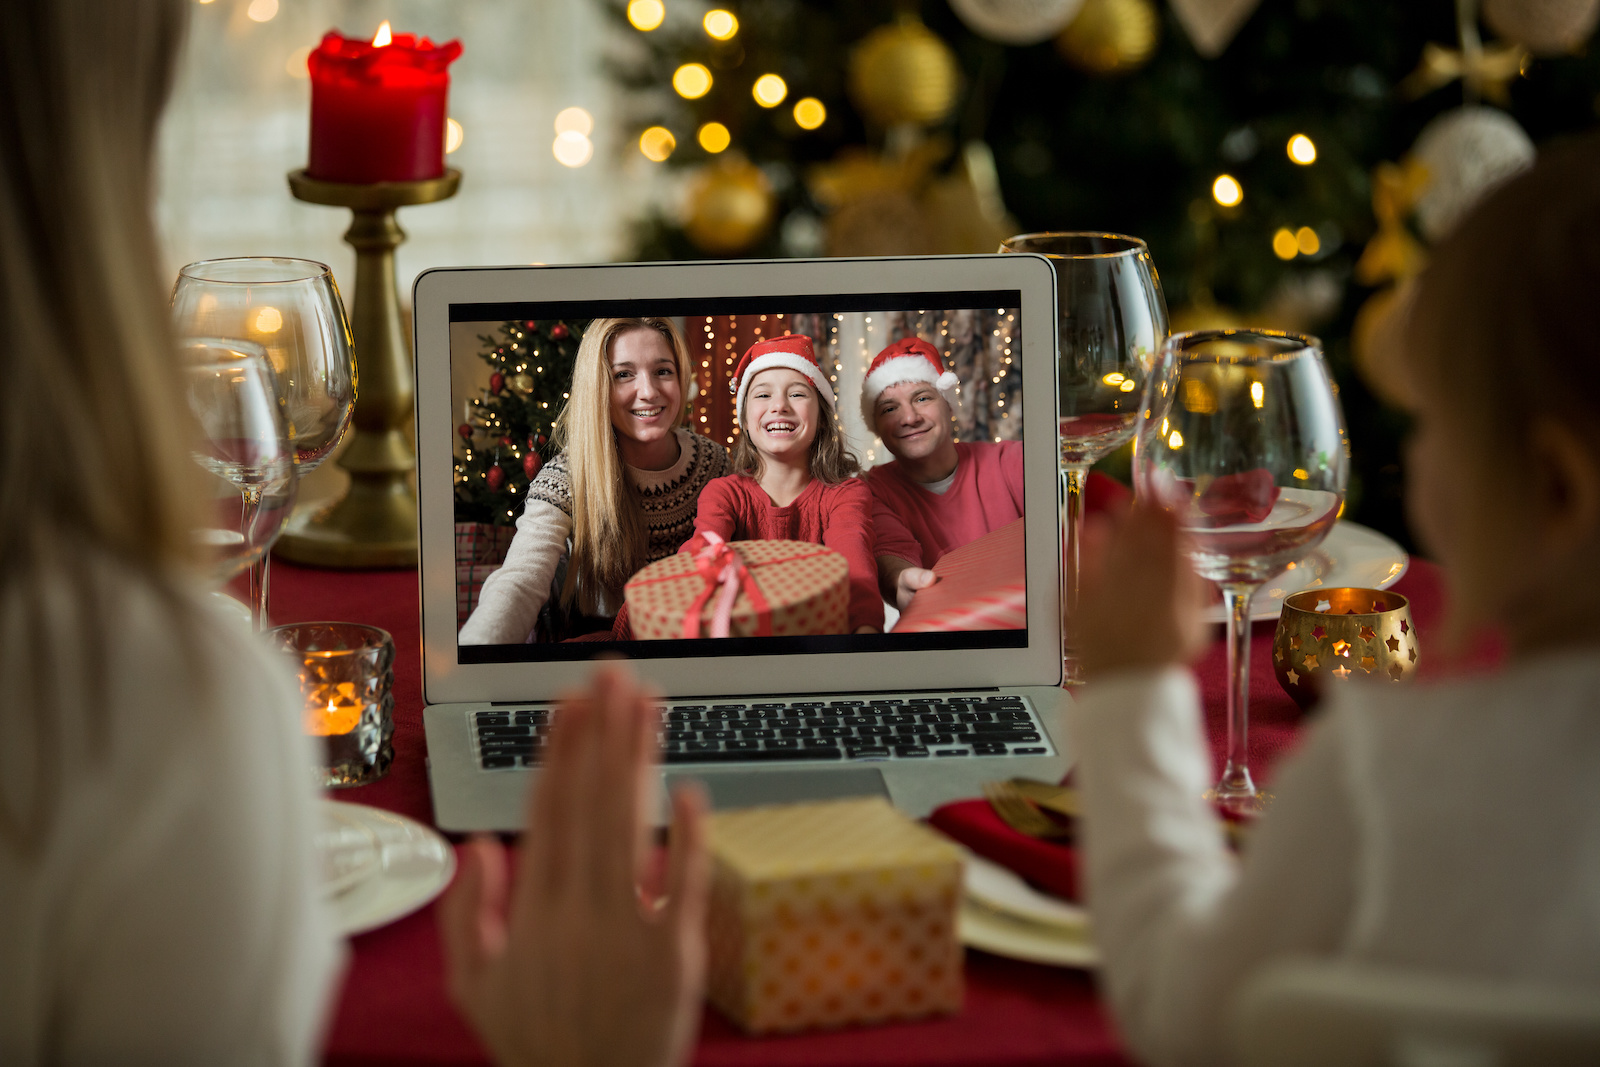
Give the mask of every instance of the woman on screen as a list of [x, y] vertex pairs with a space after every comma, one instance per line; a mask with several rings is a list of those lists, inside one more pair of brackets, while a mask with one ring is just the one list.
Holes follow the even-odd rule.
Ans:
[[525, 505], [504, 565], [485, 579], [478, 606], [459, 632], [461, 644], [513, 644], [536, 639], [553, 641], [610, 629], [622, 602], [622, 586], [637, 570], [672, 553], [692, 534], [699, 495], [708, 481], [729, 472], [726, 448], [686, 428], [685, 384], [691, 375], [687, 346], [676, 324], [665, 318], [596, 318], [586, 330], [577, 353], [570, 398], [554, 426], [558, 453], [529, 485]]

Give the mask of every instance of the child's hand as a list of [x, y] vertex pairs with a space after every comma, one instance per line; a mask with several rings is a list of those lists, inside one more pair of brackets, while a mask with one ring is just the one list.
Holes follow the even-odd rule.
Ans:
[[1138, 504], [1122, 520], [1092, 520], [1086, 524], [1081, 567], [1079, 609], [1073, 644], [1089, 678], [1129, 669], [1156, 668], [1189, 662], [1204, 647], [1206, 634], [1200, 611], [1205, 590], [1184, 552], [1176, 518], [1165, 509]]

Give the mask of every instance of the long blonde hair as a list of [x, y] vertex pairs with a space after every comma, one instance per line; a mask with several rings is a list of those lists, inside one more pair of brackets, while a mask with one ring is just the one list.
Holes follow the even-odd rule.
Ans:
[[[154, 141], [183, 36], [189, 0], [6, 0], [0, 7], [0, 579], [0, 603], [16, 623], [0, 635], [14, 661], [30, 663], [33, 690], [0, 716], [27, 716], [39, 755], [31, 805], [19, 814], [0, 802], [0, 835], [29, 855], [48, 832], [59, 753], [51, 751], [59, 702], [62, 628], [39, 625], [48, 603], [61, 608], [82, 652], [72, 662], [90, 664], [90, 692], [107, 690], [91, 667], [109, 635], [86, 555], [110, 559], [146, 579], [176, 607], [179, 569], [189, 560], [194, 484], [187, 455], [192, 421], [183, 407], [163, 291], [152, 211]], [[68, 583], [70, 606], [58, 602], [62, 581]]]
[[595, 319], [586, 330], [577, 352], [569, 400], [555, 423], [555, 444], [566, 452], [572, 499], [573, 549], [561, 598], [564, 605], [572, 605], [580, 587], [595, 591], [617, 592], [648, 559], [648, 532], [634, 493], [626, 482], [611, 420], [611, 347], [618, 336], [640, 328], [660, 333], [671, 349], [685, 405], [675, 414], [674, 427], [687, 420], [687, 392], [691, 378], [687, 345], [675, 322], [664, 317]]

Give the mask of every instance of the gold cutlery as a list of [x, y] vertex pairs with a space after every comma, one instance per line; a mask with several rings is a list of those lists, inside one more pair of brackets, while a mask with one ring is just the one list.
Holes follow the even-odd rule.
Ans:
[[1050, 841], [1070, 841], [1074, 835], [1072, 828], [1056, 820], [1036, 806], [1009, 781], [992, 781], [983, 784], [984, 796], [1001, 820], [1011, 828], [1028, 836]]

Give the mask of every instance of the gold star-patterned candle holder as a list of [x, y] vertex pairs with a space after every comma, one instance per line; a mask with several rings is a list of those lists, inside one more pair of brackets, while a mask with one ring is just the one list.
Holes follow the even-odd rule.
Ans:
[[1285, 597], [1273, 643], [1272, 660], [1278, 683], [1302, 709], [1317, 701], [1329, 681], [1340, 682], [1355, 678], [1369, 678], [1398, 684], [1412, 677], [1418, 664], [1418, 646], [1406, 597], [1390, 591], [1364, 588], [1311, 589]]

